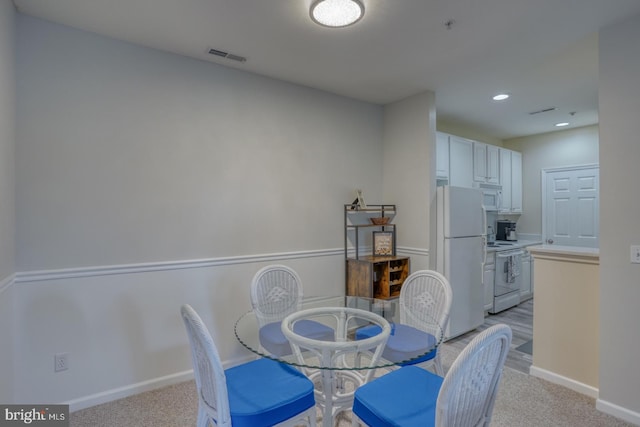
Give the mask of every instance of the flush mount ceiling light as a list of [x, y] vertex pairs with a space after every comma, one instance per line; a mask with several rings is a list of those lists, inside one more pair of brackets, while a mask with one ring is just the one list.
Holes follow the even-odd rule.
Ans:
[[561, 123], [556, 123], [555, 126], [558, 127], [564, 127], [569, 125], [571, 123], [565, 122], [559, 122]]
[[360, 20], [364, 13], [364, 6], [360, 0], [317, 0], [311, 6], [310, 11], [310, 15], [313, 21], [323, 26], [335, 28], [345, 27], [353, 24]]
[[502, 101], [507, 99], [511, 96], [509, 94], [505, 93], [501, 93], [501, 94], [494, 95], [492, 99], [496, 101]]

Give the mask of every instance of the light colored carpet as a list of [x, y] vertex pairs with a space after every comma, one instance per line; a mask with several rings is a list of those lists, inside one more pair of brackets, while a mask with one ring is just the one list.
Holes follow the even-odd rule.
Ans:
[[[491, 425], [497, 427], [631, 427], [632, 425], [595, 410], [595, 400], [565, 388], [505, 367], [497, 397]], [[189, 381], [72, 413], [69, 424], [73, 427], [144, 427], [148, 426], [161, 427], [173, 427], [192, 426], [196, 425], [197, 409], [197, 397], [194, 381]], [[444, 368], [448, 369], [458, 352], [445, 344], [441, 347]], [[350, 413], [340, 417], [336, 425], [340, 427], [351, 427]]]

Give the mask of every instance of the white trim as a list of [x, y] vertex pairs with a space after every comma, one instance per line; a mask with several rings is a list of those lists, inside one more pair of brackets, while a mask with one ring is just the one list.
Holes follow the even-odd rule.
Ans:
[[596, 409], [602, 412], [636, 425], [640, 425], [640, 413], [632, 411], [623, 407], [614, 404], [597, 398], [596, 403]]
[[194, 378], [192, 369], [187, 371], [181, 372], [117, 388], [86, 396], [71, 400], [63, 403], [69, 405], [70, 413], [93, 406], [109, 402], [148, 391], [190, 380]]
[[409, 255], [425, 256], [429, 256], [429, 251], [428, 249], [418, 248], [402, 247], [398, 247], [397, 252]]
[[599, 389], [594, 387], [544, 369], [535, 366], [531, 366], [529, 372], [531, 376], [537, 377], [562, 386], [595, 399], [597, 399], [599, 394]]
[[15, 274], [15, 283], [24, 283], [51, 280], [111, 275], [185, 269], [202, 268], [225, 265], [265, 262], [274, 262], [283, 260], [343, 255], [344, 249], [328, 249], [324, 250], [317, 250], [254, 255], [190, 260], [171, 261], [105, 266], [98, 266], [37, 271], [19, 272]]
[[[86, 396], [74, 399], [63, 403], [68, 404], [70, 408], [70, 412], [74, 412], [97, 405], [110, 402], [127, 397], [136, 395], [145, 392], [176, 384], [194, 379], [193, 370], [189, 370], [180, 372], [125, 386]], [[230, 361], [223, 362], [224, 369], [243, 364], [255, 359], [255, 355], [250, 354]]]
[[[557, 167], [541, 168], [541, 204], [542, 232], [541, 237], [544, 245], [546, 241], [547, 232], [546, 229], [546, 201], [547, 187], [546, 182], [548, 173], [589, 169], [599, 169], [599, 163], [592, 164], [588, 164]], [[599, 188], [598, 190], [598, 199], [599, 197]]]
[[16, 275], [17, 274], [11, 274], [10, 276], [3, 278], [5, 279], [0, 280], [0, 294], [1, 294], [7, 290], [15, 283]]

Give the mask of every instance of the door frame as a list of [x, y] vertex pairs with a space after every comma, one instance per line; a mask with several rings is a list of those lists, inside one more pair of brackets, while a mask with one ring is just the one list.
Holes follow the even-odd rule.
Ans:
[[[569, 166], [557, 167], [541, 168], [541, 205], [542, 239], [542, 243], [546, 245], [547, 239], [547, 227], [546, 223], [547, 203], [546, 201], [547, 197], [547, 177], [549, 173], [560, 172], [565, 172], [589, 169], [599, 169], [599, 163], [594, 163], [590, 164], [577, 165]], [[598, 202], [600, 201], [599, 188], [598, 189]]]

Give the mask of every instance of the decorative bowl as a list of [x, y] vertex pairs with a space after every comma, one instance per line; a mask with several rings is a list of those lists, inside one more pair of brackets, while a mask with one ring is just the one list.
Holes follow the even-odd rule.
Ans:
[[372, 224], [377, 225], [384, 225], [388, 223], [389, 221], [389, 217], [371, 217], [373, 218], [369, 218]]

